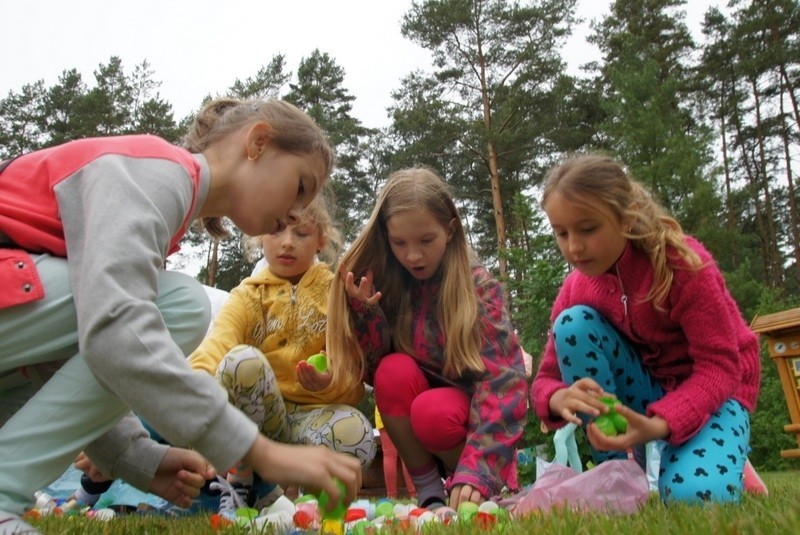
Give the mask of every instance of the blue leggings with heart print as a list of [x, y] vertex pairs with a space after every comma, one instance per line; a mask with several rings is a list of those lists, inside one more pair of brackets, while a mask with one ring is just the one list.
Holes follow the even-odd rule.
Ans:
[[[739, 402], [731, 398], [712, 414], [700, 431], [686, 442], [679, 445], [666, 444], [662, 454], [659, 475], [659, 491], [664, 502], [737, 502], [741, 499], [743, 470], [749, 449], [750, 427], [749, 413]], [[564, 382], [571, 384], [584, 377], [591, 377], [607, 392], [614, 394], [622, 403], [645, 415], [647, 405], [665, 395], [662, 386], [648, 374], [633, 346], [594, 309], [581, 305], [561, 311], [553, 326], [553, 334], [559, 366]], [[620, 452], [601, 452], [591, 449], [595, 463], [612, 458], [624, 458], [627, 454]], [[584, 417], [584, 427], [589, 419]]]

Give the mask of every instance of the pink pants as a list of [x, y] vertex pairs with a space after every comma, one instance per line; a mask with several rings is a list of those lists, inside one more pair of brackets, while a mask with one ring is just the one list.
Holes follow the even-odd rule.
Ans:
[[385, 356], [380, 362], [375, 374], [374, 385], [375, 401], [381, 414], [392, 417], [405, 417], [410, 418], [413, 431], [426, 450], [432, 453], [451, 450], [463, 445], [466, 441], [470, 404], [470, 398], [468, 394], [454, 387], [431, 387], [423, 372], [411, 356], [401, 353], [394, 353]]

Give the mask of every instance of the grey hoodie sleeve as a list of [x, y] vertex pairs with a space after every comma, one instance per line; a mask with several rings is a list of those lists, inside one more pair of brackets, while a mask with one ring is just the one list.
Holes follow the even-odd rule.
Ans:
[[[227, 469], [244, 456], [255, 441], [258, 431], [254, 423], [228, 403], [226, 392], [207, 374], [192, 371], [181, 349], [173, 342], [155, 303], [158, 287], [158, 275], [168, 251], [171, 238], [180, 228], [190, 210], [194, 186], [185, 169], [176, 163], [165, 160], [106, 155], [83, 167], [55, 188], [65, 234], [71, 281], [77, 313], [81, 354], [101, 385], [116, 395], [172, 444], [196, 449], [220, 470]], [[118, 440], [132, 440], [139, 431], [126, 418], [115, 431]], [[125, 460], [117, 459], [114, 464], [118, 466]]]
[[85, 452], [100, 471], [114, 478], [121, 478], [133, 486], [145, 492], [149, 491], [149, 485], [169, 446], [158, 443], [150, 438], [149, 434], [135, 415], [131, 413], [122, 420], [111, 430], [93, 442], [85, 448]]

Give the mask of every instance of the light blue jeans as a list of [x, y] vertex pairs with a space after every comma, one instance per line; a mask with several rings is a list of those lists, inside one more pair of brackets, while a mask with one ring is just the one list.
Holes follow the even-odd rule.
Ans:
[[[34, 492], [55, 481], [87, 445], [113, 427], [130, 409], [117, 396], [101, 387], [79, 353], [76, 313], [69, 282], [68, 265], [65, 259], [44, 255], [34, 256], [45, 291], [45, 298], [35, 302], [0, 310], [0, 430], [0, 510], [21, 514], [32, 502]], [[187, 354], [199, 344], [205, 334], [210, 316], [210, 305], [201, 285], [186, 275], [163, 271], [159, 276], [159, 289], [156, 303], [175, 342]], [[27, 377], [19, 371], [24, 366]]]

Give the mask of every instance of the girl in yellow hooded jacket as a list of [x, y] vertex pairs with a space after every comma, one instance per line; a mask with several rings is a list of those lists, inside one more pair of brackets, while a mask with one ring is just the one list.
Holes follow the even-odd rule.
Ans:
[[[255, 275], [247, 278], [233, 291], [216, 318], [209, 334], [188, 359], [192, 368], [213, 374], [228, 393], [230, 401], [255, 422], [266, 436], [277, 441], [293, 444], [322, 444], [334, 451], [352, 454], [366, 467], [375, 455], [372, 426], [369, 421], [355, 406], [364, 396], [363, 387], [351, 388], [331, 383], [330, 373], [317, 371], [305, 359], [324, 350], [326, 334], [328, 294], [333, 274], [327, 264], [315, 259], [324, 252], [333, 259], [341, 241], [322, 200], [320, 196], [303, 213], [300, 221], [279, 232], [262, 236], [260, 240], [268, 265]], [[227, 475], [231, 488], [223, 491], [219, 510], [232, 509], [252, 500], [253, 472], [248, 466], [240, 464]]]

